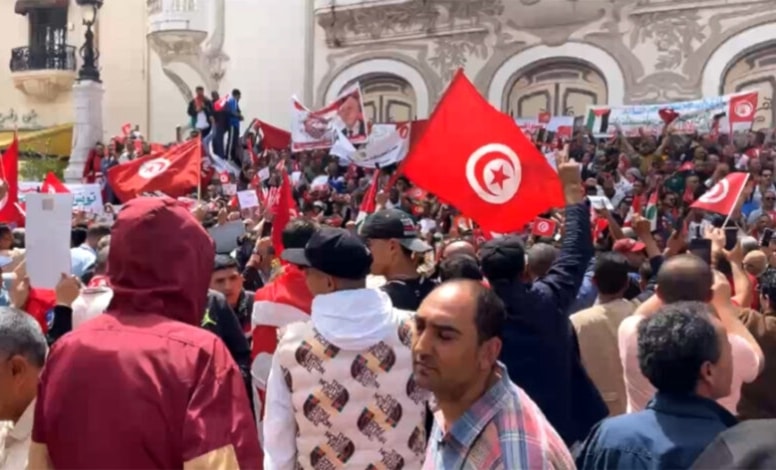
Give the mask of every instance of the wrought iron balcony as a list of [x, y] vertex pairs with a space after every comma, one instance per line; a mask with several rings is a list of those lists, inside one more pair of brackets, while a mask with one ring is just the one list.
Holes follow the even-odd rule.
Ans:
[[70, 71], [75, 72], [76, 68], [76, 47], [67, 45], [42, 49], [32, 49], [29, 47], [19, 47], [11, 50], [10, 69], [12, 73], [17, 72], [23, 72], [47, 70]]

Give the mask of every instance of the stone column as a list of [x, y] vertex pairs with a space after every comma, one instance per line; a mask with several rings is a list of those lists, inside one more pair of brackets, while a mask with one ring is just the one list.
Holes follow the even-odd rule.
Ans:
[[72, 147], [68, 166], [65, 172], [65, 182], [72, 183], [77, 183], [81, 181], [88, 154], [97, 142], [103, 140], [103, 118], [102, 103], [104, 91], [101, 83], [90, 80], [77, 81], [73, 87], [74, 115], [74, 123]]

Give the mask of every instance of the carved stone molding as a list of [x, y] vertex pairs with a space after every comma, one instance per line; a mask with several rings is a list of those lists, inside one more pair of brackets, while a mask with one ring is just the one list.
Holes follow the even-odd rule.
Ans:
[[30, 71], [16, 72], [12, 73], [12, 77], [14, 86], [26, 95], [43, 102], [49, 102], [53, 101], [62, 93], [70, 92], [75, 81], [76, 73], [73, 71], [51, 70], [36, 70]]
[[485, 17], [498, 17], [504, 12], [503, 0], [437, 0], [433, 2], [425, 0], [411, 0], [403, 3], [390, 5], [380, 4], [366, 4], [364, 6], [339, 9], [335, 7], [318, 11], [318, 23], [325, 31], [327, 45], [331, 48], [337, 48], [387, 40], [404, 40], [443, 36], [459, 32], [478, 30], [482, 28], [481, 19]]

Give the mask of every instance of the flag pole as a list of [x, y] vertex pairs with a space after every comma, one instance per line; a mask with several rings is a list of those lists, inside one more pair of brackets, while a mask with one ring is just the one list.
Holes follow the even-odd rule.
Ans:
[[751, 174], [747, 172], [745, 180], [738, 193], [735, 204], [727, 215], [723, 223], [722, 228], [724, 229], [727, 225], [732, 214], [740, 204], [740, 199], [747, 184], [751, 175]]
[[[200, 176], [200, 182], [197, 186], [197, 203], [198, 207], [201, 203], [202, 197], [202, 181]], [[201, 136], [198, 136], [197, 138], [199, 142], [200, 168], [200, 174], [201, 176], [202, 162], [203, 157], [204, 159], [203, 153]]]

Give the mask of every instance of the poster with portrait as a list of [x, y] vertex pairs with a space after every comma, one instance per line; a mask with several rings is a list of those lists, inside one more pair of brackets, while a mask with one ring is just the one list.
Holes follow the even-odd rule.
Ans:
[[367, 142], [368, 134], [360, 85], [357, 83], [348, 87], [331, 103], [321, 109], [313, 111], [305, 107], [296, 97], [292, 97], [292, 121], [291, 125], [292, 143], [292, 151], [300, 151], [332, 147], [333, 137], [338, 130], [353, 144], [361, 144]]

